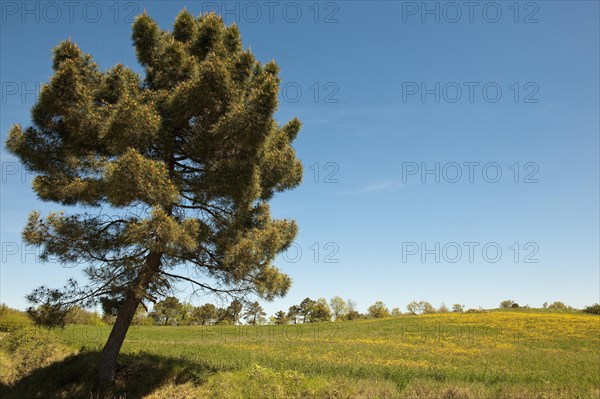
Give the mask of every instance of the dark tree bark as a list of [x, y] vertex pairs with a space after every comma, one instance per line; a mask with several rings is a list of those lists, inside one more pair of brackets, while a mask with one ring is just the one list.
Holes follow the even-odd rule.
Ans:
[[125, 300], [118, 313], [117, 317], [107, 341], [101, 353], [100, 360], [98, 366], [98, 388], [100, 393], [105, 393], [113, 381], [115, 376], [117, 362], [117, 358], [126, 335], [135, 313], [142, 299], [142, 295], [146, 290], [152, 279], [159, 269], [160, 265], [161, 254], [153, 253], [148, 256], [145, 266], [143, 267], [135, 287], [128, 291]]

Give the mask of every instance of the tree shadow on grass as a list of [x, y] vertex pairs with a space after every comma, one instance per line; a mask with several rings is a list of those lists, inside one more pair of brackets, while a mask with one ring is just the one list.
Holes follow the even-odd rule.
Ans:
[[[96, 380], [96, 367], [99, 357], [99, 352], [88, 352], [72, 356], [43, 368], [38, 369], [10, 385], [0, 384], [0, 397], [4, 399], [42, 398], [47, 399], [98, 399]], [[150, 354], [141, 353], [133, 355], [127, 354], [119, 355], [118, 367], [114, 385], [106, 397], [115, 398], [138, 399], [150, 394], [155, 390], [168, 383], [181, 384], [188, 382], [199, 384], [203, 383], [207, 376], [219, 371], [213, 367], [201, 364], [184, 359], [168, 358]]]

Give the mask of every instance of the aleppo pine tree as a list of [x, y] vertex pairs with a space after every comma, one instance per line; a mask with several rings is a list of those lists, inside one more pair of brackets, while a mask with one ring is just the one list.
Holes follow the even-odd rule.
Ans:
[[101, 72], [92, 58], [68, 40], [54, 48], [52, 78], [43, 87], [32, 113], [32, 127], [13, 126], [6, 146], [35, 176], [32, 187], [41, 200], [77, 206], [71, 216], [58, 211], [44, 217], [33, 211], [23, 231], [23, 241], [41, 247], [42, 258], [85, 265], [86, 284], [70, 280], [62, 289], [38, 288], [27, 297], [31, 302], [61, 310], [75, 304], [88, 306], [101, 300], [118, 308], [115, 324], [101, 353], [98, 370], [99, 389], [104, 389], [114, 379], [117, 356], [138, 305], [165, 296], [177, 281], [189, 282], [199, 290], [240, 298], [250, 293], [269, 300], [285, 294], [292, 281], [272, 264], [275, 256], [291, 244], [298, 229], [294, 221], [272, 219], [267, 201], [276, 193], [299, 185], [303, 168], [290, 144], [300, 131], [300, 120], [294, 119], [281, 126], [274, 119], [280, 80], [275, 62], [260, 64], [249, 50], [244, 50], [237, 25], [226, 26], [219, 16], [207, 13], [196, 18], [184, 10], [176, 18], [172, 32], [163, 30], [145, 13], [134, 20], [132, 37], [139, 61], [145, 69], [144, 79], [122, 64]]

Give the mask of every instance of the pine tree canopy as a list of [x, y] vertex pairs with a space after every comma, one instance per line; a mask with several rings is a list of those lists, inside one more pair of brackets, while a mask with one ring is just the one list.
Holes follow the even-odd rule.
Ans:
[[162, 30], [146, 13], [134, 20], [132, 37], [137, 58], [146, 71], [143, 78], [122, 64], [102, 72], [92, 58], [71, 41], [62, 41], [53, 51], [53, 75], [43, 87], [32, 112], [32, 127], [12, 126], [6, 146], [35, 176], [32, 187], [41, 200], [77, 207], [71, 216], [59, 211], [45, 216], [33, 211], [22, 234], [25, 242], [41, 247], [43, 260], [54, 259], [67, 264], [83, 264], [88, 282], [83, 286], [72, 280], [61, 290], [40, 287], [28, 297], [34, 302], [61, 305], [78, 302], [91, 305], [103, 297], [120, 297], [133, 290], [140, 301], [166, 295], [176, 281], [188, 281], [200, 291], [241, 295], [252, 293], [267, 299], [286, 294], [292, 280], [273, 265], [275, 257], [292, 243], [298, 229], [294, 221], [272, 219], [267, 201], [276, 193], [298, 186], [302, 178], [302, 166], [291, 145], [302, 126], [297, 118], [281, 125], [274, 120], [280, 83], [279, 68], [274, 62], [260, 64], [249, 50], [244, 50], [237, 25], [227, 26], [215, 13], [195, 17], [183, 10], [176, 18], [172, 31]]

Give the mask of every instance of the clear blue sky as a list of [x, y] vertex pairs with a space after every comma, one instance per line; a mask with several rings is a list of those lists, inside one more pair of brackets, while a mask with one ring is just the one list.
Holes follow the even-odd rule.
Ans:
[[[296, 246], [276, 263], [294, 279], [288, 296], [264, 305], [269, 314], [301, 301], [305, 296], [330, 298], [336, 294], [357, 301], [361, 310], [378, 300], [403, 309], [410, 300], [426, 300], [435, 305], [460, 303], [470, 307], [495, 307], [504, 298], [535, 306], [558, 299], [578, 308], [599, 301], [599, 3], [595, 1], [558, 1], [477, 3], [470, 9], [458, 3], [428, 2], [426, 11], [420, 2], [307, 2], [228, 3], [226, 22], [238, 21], [245, 42], [262, 61], [277, 60], [287, 94], [281, 97], [279, 121], [298, 116], [305, 125], [294, 145], [305, 166], [305, 181], [298, 189], [278, 195], [272, 203], [275, 216], [297, 219], [300, 229]], [[185, 6], [195, 14], [210, 7], [209, 2], [79, 3], [71, 9], [65, 3], [1, 2], [1, 121], [2, 143], [12, 123], [28, 124], [36, 85], [47, 81], [51, 73], [51, 48], [69, 36], [105, 69], [122, 62], [141, 72], [131, 44], [129, 15], [145, 10], [165, 28], [170, 28], [175, 15]], [[2, 252], [0, 301], [17, 308], [27, 307], [24, 295], [41, 284], [58, 287], [80, 270], [36, 262], [34, 251], [22, 247], [20, 232], [30, 211], [66, 210], [63, 206], [38, 201], [31, 188], [31, 179], [2, 148], [1, 230]], [[441, 180], [436, 184], [436, 162]], [[421, 176], [423, 168], [435, 171]]]

